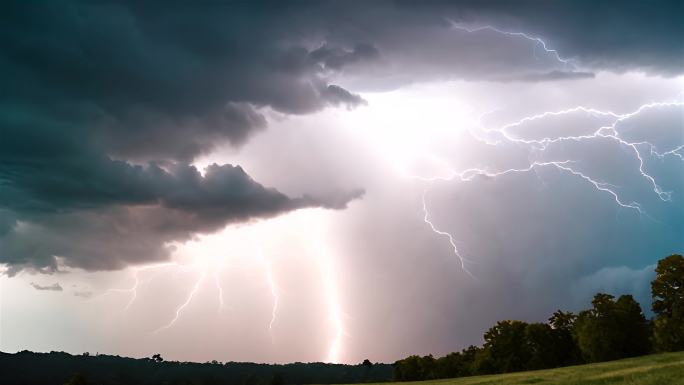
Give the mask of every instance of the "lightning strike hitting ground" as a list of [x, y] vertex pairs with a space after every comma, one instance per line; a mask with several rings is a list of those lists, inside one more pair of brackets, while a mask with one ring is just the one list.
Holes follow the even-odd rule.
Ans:
[[337, 275], [335, 269], [333, 260], [328, 253], [322, 254], [321, 267], [325, 281], [326, 301], [328, 305], [328, 317], [334, 331], [333, 338], [328, 353], [326, 362], [332, 363], [336, 363], [340, 362], [340, 355], [342, 340], [344, 334], [344, 330], [342, 320], [341, 308], [339, 302], [339, 298], [337, 280]]

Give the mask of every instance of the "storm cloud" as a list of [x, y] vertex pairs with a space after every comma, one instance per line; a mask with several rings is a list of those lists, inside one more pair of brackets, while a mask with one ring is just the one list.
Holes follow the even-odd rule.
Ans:
[[[333, 259], [344, 328], [342, 361], [390, 361], [412, 354], [441, 354], [480, 342], [484, 329], [499, 319], [545, 320], [557, 307], [575, 311], [587, 306], [595, 291], [634, 295], [646, 310], [653, 265], [659, 257], [682, 251], [684, 227], [683, 118], [681, 102], [649, 107], [617, 123], [615, 119], [651, 102], [681, 100], [684, 59], [682, 2], [604, 1], [398, 1], [329, 1], [190, 3], [114, 2], [6, 2], [0, 6], [0, 82], [0, 266], [14, 295], [4, 297], [5, 347], [102, 351], [148, 356], [159, 351], [180, 360], [314, 361], [328, 348], [327, 272], [318, 271], [323, 258]], [[92, 334], [44, 328], [41, 297], [54, 286], [32, 285], [23, 272], [57, 273], [71, 295], [49, 301], [94, 297], [78, 312], [51, 313]], [[511, 168], [525, 169], [533, 162], [563, 162], [615, 191], [626, 207], [581, 176], [549, 165], [497, 177], [471, 174], [469, 181], [408, 179], [403, 167], [425, 179], [475, 167], [494, 173]], [[178, 324], [155, 337], [147, 334], [168, 322], [195, 286], [199, 294]], [[422, 197], [437, 229], [451, 233], [474, 278], [465, 273], [447, 238], [426, 225]], [[274, 288], [283, 288], [273, 329], [265, 327], [272, 318]], [[612, 123], [604, 131], [636, 145], [642, 160], [633, 148], [611, 136], [587, 137]], [[539, 141], [563, 136], [585, 137], [540, 145]], [[521, 119], [551, 111], [565, 111], [511, 125]], [[569, 111], [578, 105], [607, 112]], [[659, 195], [645, 171], [665, 193]], [[202, 285], [203, 272], [215, 275]]]
[[325, 80], [318, 61], [295, 41], [288, 41], [256, 28], [243, 34], [234, 22], [259, 10], [207, 6], [200, 11], [184, 12], [182, 6], [163, 17], [153, 10], [128, 4], [75, 2], [61, 5], [8, 3], [2, 6], [7, 19], [0, 36], [4, 48], [0, 58], [4, 88], [0, 100], [0, 168], [2, 220], [0, 227], [0, 261], [11, 265], [10, 272], [26, 267], [55, 271], [58, 257], [68, 266], [90, 269], [115, 269], [168, 256], [168, 242], [191, 239], [196, 233], [214, 231], [230, 223], [268, 217], [305, 207], [344, 208], [347, 202], [361, 195], [354, 187], [328, 198], [305, 196], [292, 198], [254, 181], [237, 165], [211, 165], [202, 173], [190, 163], [224, 141], [238, 146], [267, 125], [262, 110], [269, 109], [285, 114], [307, 114], [331, 105], [351, 108], [364, 103], [363, 98]]

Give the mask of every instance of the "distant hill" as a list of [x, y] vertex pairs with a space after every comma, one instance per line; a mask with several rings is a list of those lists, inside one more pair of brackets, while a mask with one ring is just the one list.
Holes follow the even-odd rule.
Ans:
[[76, 385], [156, 385], [160, 384], [177, 385], [275, 385], [302, 384], [328, 384], [390, 381], [392, 377], [392, 366], [387, 364], [357, 365], [328, 364], [324, 363], [296, 363], [281, 365], [233, 362], [223, 363], [198, 363], [165, 361], [161, 362], [149, 358], [139, 359], [107, 355], [73, 355], [62, 352], [38, 353], [24, 351], [13, 354], [0, 352], [0, 385], [63, 385], [70, 382]]

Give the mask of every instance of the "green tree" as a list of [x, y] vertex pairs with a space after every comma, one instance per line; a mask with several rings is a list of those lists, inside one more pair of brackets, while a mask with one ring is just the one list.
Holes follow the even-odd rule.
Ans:
[[414, 355], [398, 361], [394, 363], [394, 376], [395, 380], [404, 381], [414, 381], [422, 379], [421, 366], [421, 357]]
[[538, 323], [533, 323], [526, 326], [525, 331], [525, 342], [530, 355], [528, 361], [525, 365], [525, 370], [532, 370], [556, 367], [562, 365], [561, 360], [560, 353], [556, 348], [556, 340], [554, 331], [548, 324]]
[[554, 353], [557, 360], [557, 366], [563, 366], [577, 364], [581, 362], [581, 355], [573, 334], [574, 327], [577, 316], [571, 312], [564, 312], [558, 309], [549, 319], [549, 325], [552, 329], [553, 333]]
[[649, 352], [648, 329], [648, 325], [639, 305], [630, 295], [622, 295], [616, 302], [611, 294], [597, 293], [593, 300], [591, 309], [580, 312], [576, 321], [574, 331], [583, 358], [589, 362], [597, 362], [641, 355]]
[[684, 258], [680, 255], [671, 255], [658, 262], [656, 269], [656, 277], [651, 283], [652, 301], [652, 310], [656, 315], [653, 325], [653, 333], [655, 346], [658, 351], [675, 351], [684, 350]]
[[489, 359], [493, 370], [497, 372], [511, 372], [524, 370], [531, 356], [530, 348], [526, 340], [525, 330], [528, 324], [522, 321], [508, 320], [498, 322], [484, 334], [484, 348], [488, 353], [488, 357], [483, 357], [484, 360]]
[[549, 325], [555, 330], [564, 330], [571, 331], [577, 318], [577, 316], [571, 312], [564, 312], [558, 309], [549, 319]]

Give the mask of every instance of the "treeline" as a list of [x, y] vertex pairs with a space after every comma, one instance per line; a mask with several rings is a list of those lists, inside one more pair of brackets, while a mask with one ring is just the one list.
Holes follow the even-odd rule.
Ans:
[[150, 358], [136, 359], [111, 355], [93, 354], [73, 355], [62, 352], [38, 353], [24, 351], [13, 354], [0, 352], [0, 385], [271, 385], [352, 383], [390, 381], [392, 377], [392, 365], [373, 363], [367, 360], [360, 364], [352, 365], [317, 363], [265, 364], [234, 362], [223, 363], [215, 361], [203, 363], [167, 361], [157, 354]]
[[484, 333], [484, 343], [482, 347], [471, 346], [463, 350], [438, 358], [431, 356], [411, 356], [394, 363], [394, 379], [398, 381], [424, 380], [552, 368], [577, 364], [599, 362], [643, 355], [653, 352], [684, 350], [684, 258], [680, 255], [672, 255], [659, 261], [656, 268], [656, 277], [651, 283], [653, 320], [646, 319], [638, 302], [630, 295], [623, 295], [618, 298], [608, 294], [599, 293], [594, 296], [591, 308], [575, 314], [558, 310], [549, 318], [547, 323], [529, 323], [512, 320], [500, 321]]

